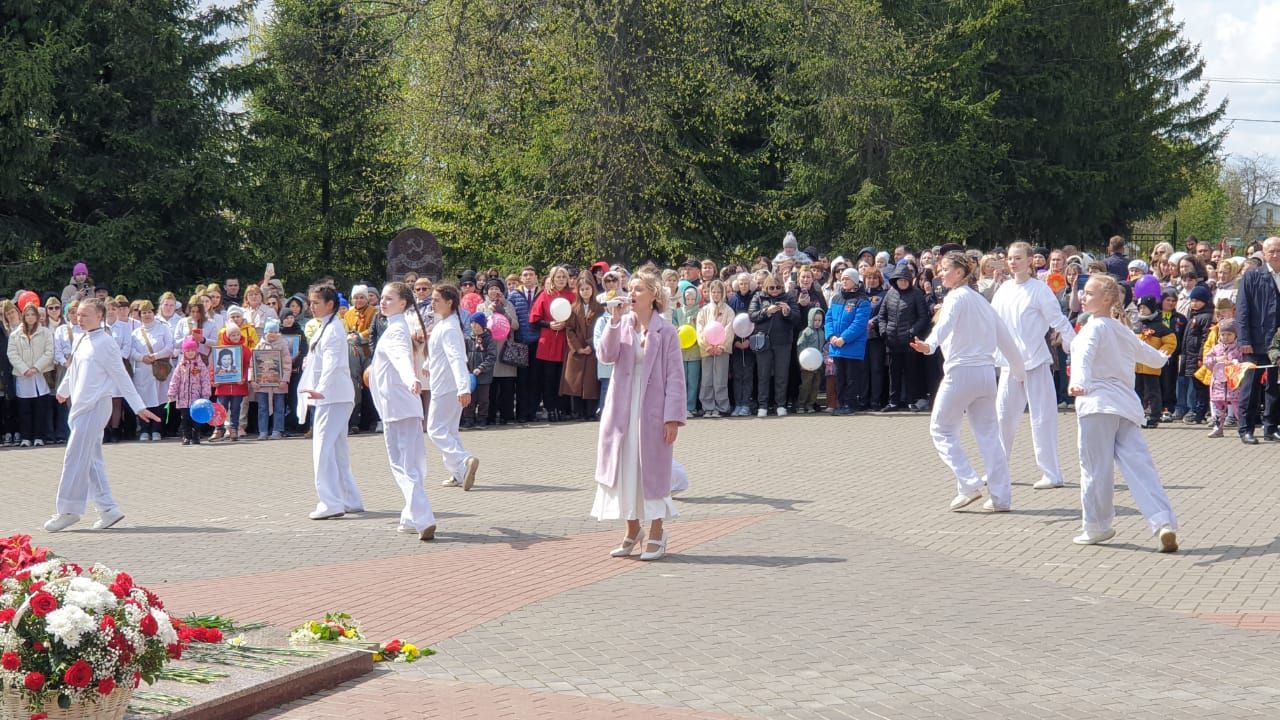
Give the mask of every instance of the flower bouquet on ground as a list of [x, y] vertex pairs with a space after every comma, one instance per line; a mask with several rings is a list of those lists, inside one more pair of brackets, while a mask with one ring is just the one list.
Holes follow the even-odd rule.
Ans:
[[374, 662], [400, 662], [411, 663], [425, 656], [433, 655], [434, 651], [429, 648], [420, 648], [413, 644], [396, 639], [383, 643], [366, 643], [358, 623], [349, 614], [341, 612], [326, 613], [323, 620], [312, 620], [293, 630], [289, 638], [291, 643], [319, 643], [332, 642], [353, 644], [372, 654]]
[[55, 558], [20, 567], [7, 567], [8, 576], [0, 580], [0, 720], [71, 720], [75, 719], [116, 720], [123, 717], [134, 689], [144, 680], [150, 684], [179, 647], [179, 637], [159, 598], [143, 587], [135, 586], [129, 575], [96, 564], [87, 571], [73, 563]]

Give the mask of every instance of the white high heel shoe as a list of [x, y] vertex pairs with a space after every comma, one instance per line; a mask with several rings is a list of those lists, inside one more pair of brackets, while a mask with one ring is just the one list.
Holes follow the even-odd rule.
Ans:
[[611, 557], [627, 557], [633, 552], [635, 548], [641, 546], [644, 536], [644, 532], [640, 531], [634, 538], [626, 538], [621, 545], [610, 552]]
[[664, 528], [662, 537], [658, 540], [650, 539], [647, 545], [656, 545], [658, 550], [650, 552], [646, 549], [640, 556], [639, 560], [648, 561], [661, 559], [665, 554], [668, 536]]

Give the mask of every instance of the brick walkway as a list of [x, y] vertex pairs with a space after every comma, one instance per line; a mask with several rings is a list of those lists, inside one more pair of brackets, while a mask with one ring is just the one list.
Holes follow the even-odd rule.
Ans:
[[673, 554], [658, 564], [608, 558], [622, 525], [590, 520], [596, 425], [558, 425], [467, 433], [463, 440], [482, 460], [479, 485], [469, 493], [436, 485], [444, 472], [432, 451], [428, 490], [441, 524], [437, 543], [395, 533], [400, 503], [378, 435], [352, 438], [352, 455], [369, 513], [318, 524], [305, 518], [315, 504], [305, 440], [193, 448], [127, 444], [106, 449], [109, 471], [127, 517], [118, 529], [99, 534], [84, 528], [51, 537], [38, 530], [51, 508], [61, 455], [56, 448], [0, 451], [0, 528], [31, 533], [68, 557], [126, 568], [177, 608], [289, 625], [331, 609], [352, 612], [378, 640], [390, 635], [431, 643], [440, 654], [281, 708], [276, 717], [604, 717], [969, 718], [1264, 718], [1280, 716], [1280, 601], [1279, 447], [1203, 438], [1204, 428], [1170, 424], [1147, 434], [1181, 523], [1182, 553], [1160, 556], [1122, 484], [1117, 495], [1117, 537], [1111, 545], [1082, 548], [1069, 543], [1079, 526], [1074, 416], [1063, 414], [1058, 444], [1070, 487], [1037, 492], [1027, 427], [1021, 429], [1014, 459], [1014, 513], [946, 512], [954, 487], [932, 449], [923, 415], [695, 421], [682, 432], [676, 453], [693, 477], [670, 528]]

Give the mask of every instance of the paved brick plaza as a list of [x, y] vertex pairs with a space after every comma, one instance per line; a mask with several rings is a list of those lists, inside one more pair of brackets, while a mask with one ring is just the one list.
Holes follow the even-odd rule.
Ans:
[[1181, 523], [1182, 553], [1160, 556], [1122, 485], [1117, 495], [1117, 539], [1107, 546], [1081, 548], [1069, 543], [1079, 526], [1072, 415], [1063, 413], [1060, 440], [1069, 488], [1037, 492], [1027, 427], [1014, 456], [1014, 513], [945, 512], [955, 488], [931, 447], [924, 415], [697, 420], [682, 432], [676, 454], [690, 469], [692, 486], [670, 528], [672, 556], [655, 564], [608, 558], [622, 527], [590, 520], [596, 425], [586, 424], [486, 430], [463, 435], [483, 462], [475, 491], [438, 487], [443, 470], [433, 452], [428, 492], [441, 523], [435, 544], [394, 532], [401, 501], [388, 473], [381, 435], [353, 437], [352, 450], [368, 513], [325, 523], [305, 518], [314, 505], [308, 440], [191, 447], [127, 444], [105, 450], [116, 493], [128, 517], [117, 529], [46, 534], [38, 527], [52, 510], [61, 449], [0, 450], [0, 531], [31, 533], [66, 556], [126, 568], [180, 611], [216, 612], [288, 626], [327, 610], [349, 610], [377, 639], [397, 636], [432, 645], [440, 655], [374, 674], [264, 715], [279, 718], [776, 718], [1280, 718], [1280, 518], [1277, 512], [1280, 448], [1206, 439], [1204, 426], [1169, 425], [1148, 434]]

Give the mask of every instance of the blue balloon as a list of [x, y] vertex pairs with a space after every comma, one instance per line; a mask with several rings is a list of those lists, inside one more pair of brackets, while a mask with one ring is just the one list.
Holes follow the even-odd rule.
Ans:
[[204, 424], [209, 422], [213, 416], [213, 407], [211, 401], [207, 399], [199, 399], [192, 403], [189, 409], [191, 419], [198, 424]]

